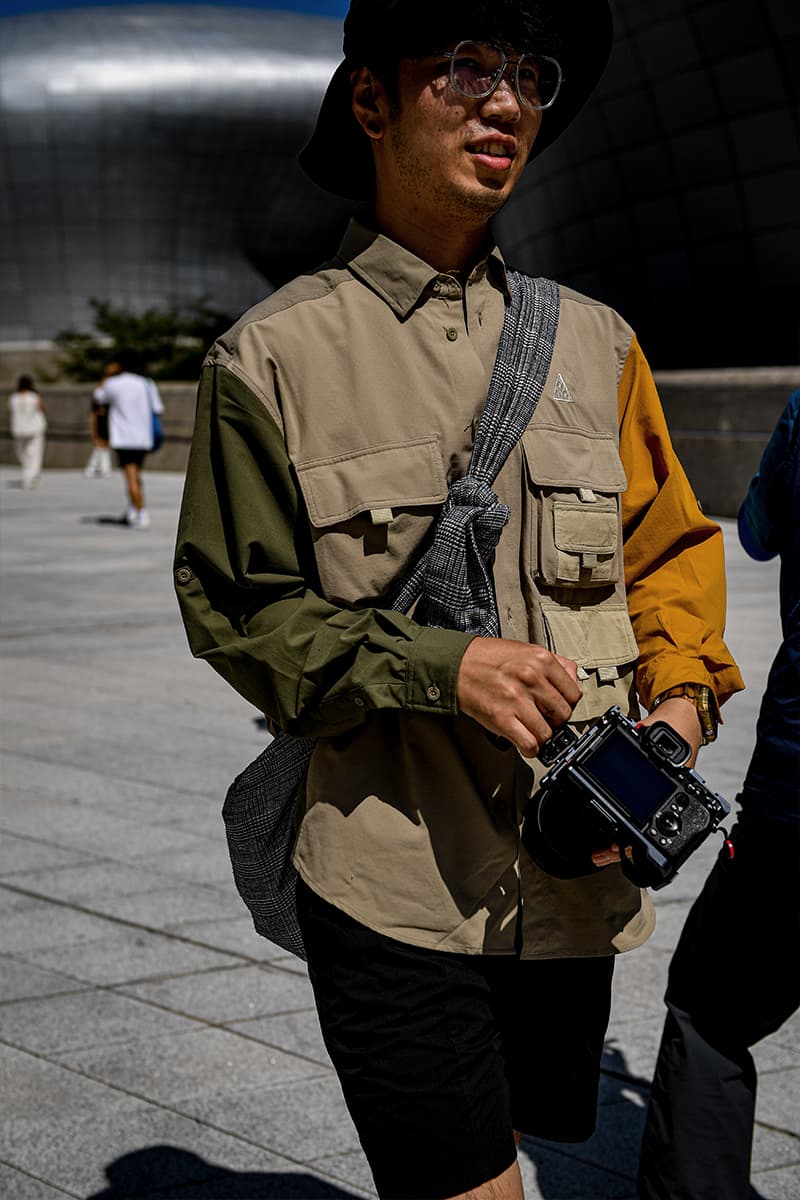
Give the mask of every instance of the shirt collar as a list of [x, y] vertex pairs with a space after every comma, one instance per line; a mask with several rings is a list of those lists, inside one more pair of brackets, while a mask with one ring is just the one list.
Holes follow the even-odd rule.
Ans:
[[[441, 274], [434, 268], [391, 239], [370, 229], [355, 219], [351, 219], [339, 249], [339, 257], [353, 274], [361, 279], [380, 295], [399, 317], [405, 318], [417, 304], [423, 294]], [[488, 255], [473, 270], [470, 281], [477, 281], [487, 275], [509, 299], [505, 262], [498, 247], [494, 245]]]

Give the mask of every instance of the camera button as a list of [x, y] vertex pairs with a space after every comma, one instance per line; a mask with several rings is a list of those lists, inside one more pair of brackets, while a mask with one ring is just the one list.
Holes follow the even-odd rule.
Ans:
[[680, 831], [681, 825], [680, 817], [678, 815], [668, 811], [661, 814], [656, 818], [655, 825], [660, 833], [669, 837], [675, 835]]

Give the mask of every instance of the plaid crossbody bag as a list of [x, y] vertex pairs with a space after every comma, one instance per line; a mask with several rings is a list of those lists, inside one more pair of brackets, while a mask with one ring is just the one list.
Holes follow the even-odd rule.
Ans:
[[[393, 597], [390, 608], [406, 612], [417, 601], [414, 620], [431, 627], [450, 628], [485, 636], [499, 636], [500, 630], [491, 572], [492, 555], [510, 514], [491, 489], [495, 478], [532, 418], [550, 368], [559, 315], [559, 288], [554, 282], [509, 271], [507, 277], [512, 300], [506, 309], [493, 372], [467, 473], [451, 485], [426, 548]], [[291, 859], [296, 833], [296, 799], [317, 740], [280, 733], [230, 785], [222, 810], [234, 878], [258, 933], [301, 958], [306, 958], [296, 910], [297, 875]]]

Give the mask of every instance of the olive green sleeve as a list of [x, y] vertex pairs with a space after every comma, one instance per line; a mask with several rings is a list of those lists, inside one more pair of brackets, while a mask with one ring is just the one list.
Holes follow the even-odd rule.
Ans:
[[233, 687], [279, 727], [297, 735], [334, 735], [360, 724], [374, 708], [400, 708], [450, 716], [457, 711], [456, 682], [460, 661], [472, 635], [422, 627], [401, 613], [371, 607], [350, 612], [321, 598], [306, 515], [281, 432], [262, 401], [231, 370], [215, 364], [204, 368], [179, 523], [174, 575], [181, 611], [193, 655], [208, 661]]

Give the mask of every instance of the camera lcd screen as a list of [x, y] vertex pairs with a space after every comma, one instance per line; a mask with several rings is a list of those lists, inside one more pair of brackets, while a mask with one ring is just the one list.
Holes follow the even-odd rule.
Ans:
[[611, 793], [636, 821], [644, 825], [674, 789], [674, 785], [659, 770], [625, 735], [615, 730], [595, 752], [581, 764], [584, 771]]

